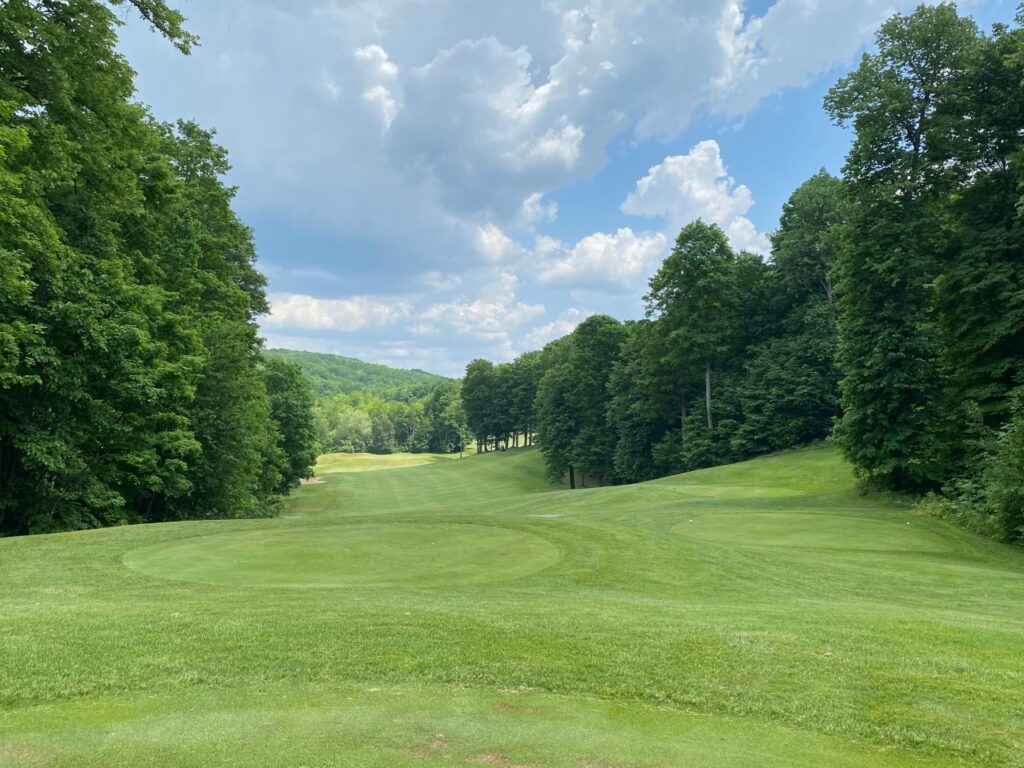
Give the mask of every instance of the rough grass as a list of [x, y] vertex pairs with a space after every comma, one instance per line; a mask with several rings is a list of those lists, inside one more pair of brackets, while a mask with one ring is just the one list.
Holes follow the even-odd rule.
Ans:
[[848, 470], [829, 449], [815, 448], [632, 487], [559, 491], [543, 486], [537, 453], [516, 451], [382, 471], [324, 473], [327, 483], [302, 487], [280, 520], [169, 524], [0, 541], [0, 766], [551, 766], [581, 768], [641, 766], [1024, 766], [1024, 556], [901, 506], [857, 496]]

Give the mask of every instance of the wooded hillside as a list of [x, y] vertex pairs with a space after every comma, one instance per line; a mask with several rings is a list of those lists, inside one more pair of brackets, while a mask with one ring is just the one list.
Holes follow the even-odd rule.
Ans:
[[[117, 17], [104, 3], [11, 0], [0, 10], [0, 534], [53, 531], [144, 521], [267, 515], [275, 510], [275, 500], [308, 473], [316, 454], [311, 415], [312, 393], [296, 367], [263, 357], [255, 318], [268, 310], [250, 231], [231, 210], [235, 190], [222, 182], [230, 165], [211, 132], [191, 122], [161, 123], [134, 101], [133, 71], [115, 48]], [[181, 29], [181, 16], [158, 0], [131, 0], [130, 5], [185, 54], [195, 40]]]

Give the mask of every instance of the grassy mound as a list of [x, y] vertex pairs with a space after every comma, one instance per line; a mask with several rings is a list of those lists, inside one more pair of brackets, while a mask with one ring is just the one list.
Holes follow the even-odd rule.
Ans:
[[631, 487], [560, 491], [543, 485], [538, 454], [528, 449], [370, 472], [375, 461], [364, 457], [348, 468], [340, 458], [321, 484], [304, 486], [278, 520], [192, 522], [0, 541], [0, 766], [573, 766], [869, 766], [1024, 765], [1024, 556], [888, 502], [858, 497], [847, 467], [827, 448], [815, 448]]

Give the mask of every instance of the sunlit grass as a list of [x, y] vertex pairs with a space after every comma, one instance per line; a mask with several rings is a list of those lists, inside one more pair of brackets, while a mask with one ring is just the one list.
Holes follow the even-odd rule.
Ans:
[[563, 491], [545, 486], [538, 453], [521, 450], [370, 472], [323, 471], [324, 483], [300, 488], [282, 519], [169, 524], [0, 541], [0, 765], [23, 766], [603, 766], [1024, 766], [1024, 556], [887, 501], [858, 496], [847, 468], [829, 448], [815, 448], [631, 487]]

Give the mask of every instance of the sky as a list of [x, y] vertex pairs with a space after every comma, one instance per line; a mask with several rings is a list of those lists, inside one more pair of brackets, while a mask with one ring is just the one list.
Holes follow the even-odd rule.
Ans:
[[[269, 346], [342, 354], [390, 365], [458, 376], [474, 357], [503, 362], [567, 333], [589, 314], [602, 313], [625, 319], [642, 317], [644, 291], [681, 227], [697, 217], [721, 225], [735, 248], [770, 256], [769, 237], [792, 190], [821, 168], [839, 174], [851, 136], [830, 122], [821, 105], [825, 91], [871, 47], [875, 30], [892, 12], [913, 10], [916, 0], [284, 0], [173, 0], [202, 44], [187, 58], [124, 9], [120, 47], [137, 73], [138, 96], [160, 120], [192, 119], [213, 130], [230, 153], [238, 214], [252, 228], [272, 309], [259, 323]], [[1018, 0], [965, 0], [958, 5], [983, 26], [1012, 21]]]

